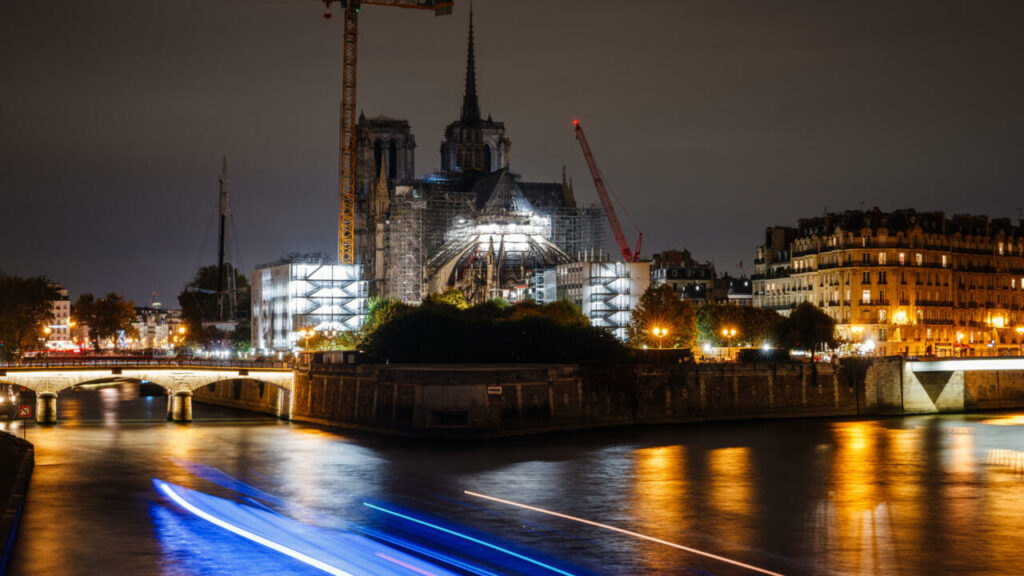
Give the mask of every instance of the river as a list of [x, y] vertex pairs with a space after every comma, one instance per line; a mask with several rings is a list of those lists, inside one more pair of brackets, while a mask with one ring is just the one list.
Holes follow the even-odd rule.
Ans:
[[[333, 572], [309, 558], [338, 558], [347, 574], [576, 574], [581, 575], [776, 574], [1020, 574], [1024, 561], [1024, 414], [924, 416], [875, 420], [795, 420], [705, 424], [543, 436], [535, 438], [440, 445], [334, 431], [196, 403], [193, 424], [168, 424], [164, 398], [139, 396], [136, 386], [128, 384], [100, 390], [61, 393], [58, 404], [59, 426], [21, 428], [2, 421], [0, 427], [26, 437], [36, 446], [36, 464], [11, 569], [11, 575], [313, 575]], [[228, 526], [257, 521], [274, 532], [261, 542], [193, 512], [153, 480], [169, 483], [182, 497], [208, 503]]]

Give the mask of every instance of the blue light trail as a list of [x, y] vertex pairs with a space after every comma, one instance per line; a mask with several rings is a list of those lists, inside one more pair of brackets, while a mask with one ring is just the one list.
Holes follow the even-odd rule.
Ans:
[[372, 509], [422, 525], [483, 546], [519, 559], [564, 576], [576, 576], [571, 573], [529, 557], [520, 554], [508, 549], [453, 530], [448, 529], [416, 518], [364, 502], [363, 505]]

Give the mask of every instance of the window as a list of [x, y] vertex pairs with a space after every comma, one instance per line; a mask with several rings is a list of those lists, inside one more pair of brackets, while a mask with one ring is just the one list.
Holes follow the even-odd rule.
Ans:
[[898, 258], [900, 266], [901, 265], [905, 265], [905, 254], [903, 253], [899, 253]]
[[1004, 242], [999, 242], [998, 245], [998, 253], [999, 255], [1003, 255], [1004, 253]]
[[869, 284], [871, 283], [870, 276], [870, 272], [863, 272], [862, 275], [862, 284]]
[[919, 253], [915, 254], [916, 265], [920, 266], [923, 265], [923, 255]]
[[869, 253], [863, 253], [862, 256], [862, 263], [867, 264], [871, 263], [870, 262], [870, 257]]
[[942, 255], [941, 258], [941, 266], [944, 268], [948, 267], [947, 266], [947, 257], [946, 255]]
[[879, 323], [886, 323], [887, 321], [887, 310], [883, 308], [884, 309], [880, 309], [878, 315]]
[[871, 291], [868, 289], [862, 291], [862, 304], [870, 304], [871, 300]]
[[887, 282], [887, 273], [883, 271], [882, 272], [878, 272], [878, 283], [881, 284], [886, 284]]
[[881, 251], [878, 255], [878, 261], [879, 265], [885, 265], [886, 263], [886, 253], [882, 252]]

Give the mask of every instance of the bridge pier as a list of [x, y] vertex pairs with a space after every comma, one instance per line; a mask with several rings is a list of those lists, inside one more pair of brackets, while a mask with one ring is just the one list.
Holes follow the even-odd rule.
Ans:
[[56, 424], [57, 420], [57, 394], [53, 392], [40, 392], [37, 394], [36, 409], [36, 422], [40, 424]]
[[276, 414], [279, 419], [284, 420], [291, 420], [291, 407], [292, 391], [284, 389], [281, 389], [278, 394], [277, 412]]
[[175, 422], [191, 422], [193, 418], [192, 409], [192, 393], [188, 391], [175, 391], [171, 397], [171, 420]]

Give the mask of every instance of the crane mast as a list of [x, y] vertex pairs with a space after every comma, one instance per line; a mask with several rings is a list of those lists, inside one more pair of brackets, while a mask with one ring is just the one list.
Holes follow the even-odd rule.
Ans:
[[623, 232], [622, 228], [600, 171], [593, 156], [582, 128], [578, 121], [574, 119], [575, 133], [584, 155], [589, 169], [594, 180], [596, 190], [603, 206], [617, 244], [625, 262], [637, 262], [639, 258], [642, 241], [642, 233], [638, 231], [638, 236], [635, 251], [631, 250]]
[[454, 0], [322, 0], [329, 9], [334, 2], [340, 3], [343, 12], [344, 28], [343, 51], [342, 90], [340, 129], [339, 196], [339, 259], [342, 264], [355, 264], [355, 171], [356, 167], [355, 144], [358, 16], [361, 5], [378, 5], [405, 8], [434, 10], [435, 15], [451, 14]]

